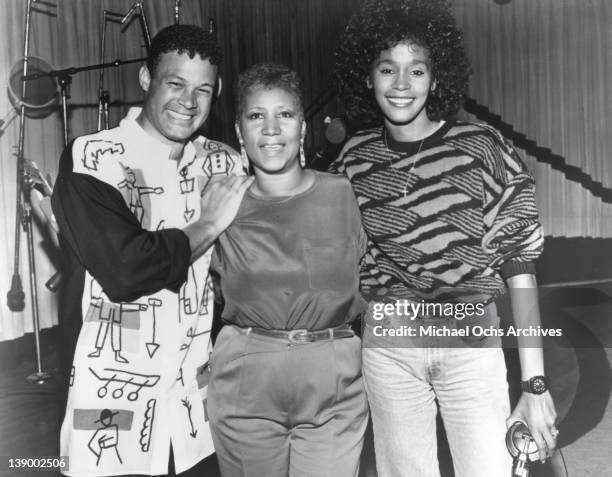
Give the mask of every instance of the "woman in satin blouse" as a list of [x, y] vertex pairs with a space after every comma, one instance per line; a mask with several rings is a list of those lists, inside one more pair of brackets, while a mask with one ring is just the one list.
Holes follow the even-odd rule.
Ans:
[[222, 318], [225, 324], [218, 337], [211, 361], [211, 379], [208, 394], [208, 410], [216, 452], [223, 476], [357, 476], [368, 412], [361, 374], [360, 340], [348, 325], [364, 312], [364, 303], [359, 294], [359, 261], [365, 250], [365, 238], [355, 197], [347, 178], [305, 169], [303, 144], [306, 126], [298, 78], [294, 71], [282, 65], [259, 64], [240, 75], [238, 84], [236, 129], [244, 162], [254, 173], [255, 181], [245, 196], [235, 221], [220, 237], [213, 254], [212, 269], [225, 303]]

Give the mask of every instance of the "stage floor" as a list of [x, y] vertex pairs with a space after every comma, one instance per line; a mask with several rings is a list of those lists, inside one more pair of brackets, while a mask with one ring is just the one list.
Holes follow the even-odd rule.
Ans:
[[[609, 452], [612, 432], [612, 410], [609, 405], [612, 382], [612, 281], [594, 286], [578, 286], [559, 289], [545, 288], [541, 289], [544, 305], [543, 312], [546, 323], [563, 323], [569, 335], [548, 341], [545, 349], [547, 372], [552, 381], [552, 391], [560, 418], [560, 441], [568, 476], [579, 477], [612, 475], [612, 456]], [[13, 362], [6, 359], [6, 353], [0, 353], [4, 362], [0, 364], [0, 457], [30, 456], [57, 456], [59, 452], [59, 434], [56, 381], [41, 385], [28, 384], [24, 378], [37, 369], [32, 338], [27, 336], [10, 343], [0, 343], [0, 348], [19, 349], [24, 357]], [[42, 334], [42, 360], [44, 369], [57, 373], [58, 357], [54, 330], [45, 330]], [[371, 436], [369, 434], [362, 458], [361, 476], [376, 477]], [[517, 380], [516, 350], [506, 352], [511, 383]], [[533, 468], [532, 477], [565, 476], [564, 472], [555, 471], [549, 467]], [[0, 476], [28, 477], [28, 472], [8, 472], [4, 461], [0, 467]], [[443, 476], [450, 477], [452, 473], [443, 447], [441, 451]], [[31, 472], [32, 477], [45, 477], [57, 474], [49, 472]], [[561, 460], [557, 458], [557, 464], [562, 465]], [[216, 477], [213, 473], [205, 477]]]

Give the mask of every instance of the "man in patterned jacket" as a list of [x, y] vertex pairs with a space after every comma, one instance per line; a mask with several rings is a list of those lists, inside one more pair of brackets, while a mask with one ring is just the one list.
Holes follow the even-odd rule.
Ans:
[[[212, 100], [221, 88], [218, 75], [221, 53], [214, 37], [195, 25], [176, 25], [164, 29], [153, 39], [147, 64], [140, 69], [139, 80], [145, 94], [144, 108], [131, 110], [116, 128], [77, 138], [63, 154], [52, 202], [60, 228], [65, 261], [66, 281], [60, 306], [61, 321], [67, 332], [64, 352], [74, 358], [67, 379], [68, 392], [67, 405], [61, 433], [61, 454], [70, 458], [66, 476], [157, 475], [169, 473], [169, 462], [175, 462], [171, 473], [184, 473], [213, 452], [205, 408], [213, 297], [208, 271], [211, 244], [233, 219], [251, 180], [243, 176], [239, 154], [224, 144], [195, 135], [209, 115]], [[77, 341], [75, 323], [82, 323]]]

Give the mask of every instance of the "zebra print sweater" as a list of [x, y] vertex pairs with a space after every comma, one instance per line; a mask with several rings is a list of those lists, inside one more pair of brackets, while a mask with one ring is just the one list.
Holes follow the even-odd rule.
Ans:
[[359, 132], [348, 141], [338, 159], [330, 165], [330, 171], [345, 174], [351, 182], [358, 200], [364, 226], [369, 238], [368, 249], [362, 264], [361, 281], [364, 294], [381, 298], [399, 298], [474, 301], [489, 300], [505, 291], [503, 279], [521, 273], [535, 273], [534, 261], [542, 251], [543, 236], [535, 201], [534, 180], [513, 147], [492, 127], [473, 123], [448, 121], [423, 141], [397, 143], [380, 127]]

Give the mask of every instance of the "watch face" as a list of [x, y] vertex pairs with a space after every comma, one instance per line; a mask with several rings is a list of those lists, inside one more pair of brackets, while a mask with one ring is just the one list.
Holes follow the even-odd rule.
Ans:
[[542, 377], [534, 377], [531, 381], [531, 388], [533, 393], [535, 394], [539, 394], [544, 393], [547, 389], [547, 384], [544, 378]]

